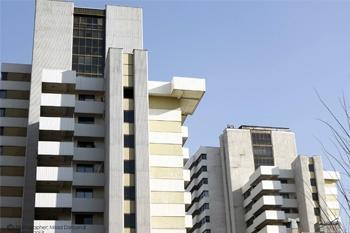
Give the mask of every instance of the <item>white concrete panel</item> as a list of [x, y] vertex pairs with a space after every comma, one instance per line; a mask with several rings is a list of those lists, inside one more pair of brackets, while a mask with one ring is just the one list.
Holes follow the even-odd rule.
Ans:
[[7, 146], [26, 146], [26, 137], [12, 136], [0, 136], [0, 145]]
[[13, 90], [28, 91], [30, 88], [30, 82], [18, 81], [12, 81], [0, 80], [0, 86], [2, 90]]
[[78, 76], [77, 78], [76, 76], [76, 90], [94, 91], [98, 91], [102, 92], [105, 90], [104, 83], [104, 79], [100, 78], [96, 78], [88, 77], [90, 78], [82, 77]]
[[205, 84], [205, 80], [203, 79], [196, 78], [178, 77], [173, 77], [172, 82], [172, 90], [180, 90], [199, 91], [204, 92], [206, 89]]
[[68, 70], [50, 69], [43, 69], [42, 74], [42, 82], [51, 83], [58, 83], [75, 84], [76, 76], [76, 72], [74, 71]]
[[16, 229], [20, 228], [21, 218], [12, 218], [4, 217], [0, 217], [0, 228], [5, 228], [5, 229], [10, 225], [14, 227], [14, 229]]
[[75, 106], [75, 112], [78, 113], [85, 113], [98, 114], [102, 114], [104, 113], [105, 105], [104, 107], [105, 103], [104, 102], [92, 101], [76, 101]]
[[5, 63], [1, 63], [1, 72], [6, 72], [23, 73], [31, 73], [31, 68], [32, 68], [31, 64], [23, 64]]
[[325, 190], [325, 194], [328, 195], [337, 195], [338, 191], [337, 193], [337, 188], [335, 187], [327, 187], [326, 185]]
[[323, 171], [323, 176], [325, 180], [340, 180], [341, 176], [340, 178], [340, 174], [339, 172], [331, 171]]
[[35, 207], [50, 208], [71, 208], [72, 206], [72, 194], [70, 193], [36, 193], [35, 196]]
[[191, 228], [193, 226], [192, 217], [191, 215], [185, 215], [185, 227], [187, 228]]
[[180, 133], [173, 133], [155, 132], [149, 132], [149, 139], [150, 143], [161, 144], [182, 144], [182, 134]]
[[24, 177], [18, 176], [0, 176], [0, 183], [2, 186], [17, 187], [23, 187], [24, 183]]
[[161, 179], [151, 179], [150, 184], [150, 190], [153, 191], [184, 191], [184, 184], [183, 180], [179, 180]]
[[29, 102], [28, 100], [12, 99], [0, 99], [0, 108], [13, 108], [24, 109], [28, 109], [29, 107]]
[[73, 155], [74, 151], [74, 143], [72, 142], [65, 142], [45, 141], [39, 141], [38, 144], [38, 154], [41, 155]]
[[153, 167], [183, 167], [183, 158], [180, 156], [175, 156], [177, 155], [172, 156], [158, 155], [151, 155], [150, 158], [150, 166]]
[[151, 216], [184, 216], [185, 214], [185, 206], [182, 204], [151, 204]]
[[181, 110], [179, 109], [172, 110], [162, 109], [149, 109], [149, 120], [169, 121], [181, 121]]
[[104, 128], [105, 128], [103, 124], [82, 124], [76, 123], [75, 126], [74, 136], [78, 136], [93, 137], [104, 137]]
[[186, 230], [184, 229], [153, 229], [152, 228], [151, 233], [186, 233]]
[[71, 167], [47, 167], [39, 166], [37, 167], [36, 180], [39, 181], [72, 181], [73, 179], [73, 168]]
[[94, 198], [73, 198], [72, 211], [77, 212], [104, 212], [104, 207], [105, 209], [104, 203], [104, 199]]
[[16, 197], [4, 196], [0, 196], [0, 207], [21, 207], [22, 205], [22, 197]]
[[60, 94], [46, 93], [42, 93], [41, 98], [41, 106], [45, 106], [64, 107], [74, 107], [75, 105], [75, 95], [69, 94]]
[[104, 186], [104, 183], [105, 177], [104, 173], [88, 173], [78, 172], [74, 172], [73, 175], [73, 185], [76, 186]]
[[69, 131], [74, 131], [74, 118], [58, 117], [40, 117], [39, 128], [41, 130]]

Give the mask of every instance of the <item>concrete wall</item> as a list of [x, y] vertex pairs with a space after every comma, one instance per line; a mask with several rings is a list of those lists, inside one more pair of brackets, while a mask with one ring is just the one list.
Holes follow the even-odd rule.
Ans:
[[107, 56], [105, 70], [105, 84], [106, 88], [105, 97], [106, 108], [105, 117], [105, 224], [106, 232], [113, 233], [123, 232], [124, 220], [124, 206], [123, 204], [124, 194], [123, 179], [123, 175], [124, 171], [123, 166], [123, 98], [122, 71], [122, 49], [110, 48]]
[[73, 2], [68, 2], [41, 0], [36, 0], [36, 9], [33, 47], [32, 68], [31, 87], [29, 109], [26, 150], [26, 160], [25, 179], [22, 210], [22, 232], [32, 232], [34, 217], [35, 185], [36, 157], [38, 145], [41, 90], [42, 69], [53, 69], [70, 70], [72, 63], [72, 57], [73, 15]]

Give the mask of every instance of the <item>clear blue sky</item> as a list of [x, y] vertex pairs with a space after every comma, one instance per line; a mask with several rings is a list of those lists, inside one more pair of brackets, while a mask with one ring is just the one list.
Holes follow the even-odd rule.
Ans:
[[[314, 89], [318, 90], [327, 101], [338, 110], [338, 98], [344, 90], [348, 94], [350, 79], [350, 1], [231, 1], [221, 2], [149, 1], [104, 1], [75, 1], [77, 6], [95, 7], [104, 8], [105, 3], [124, 5], [139, 6], [144, 9], [144, 45], [149, 51], [149, 80], [169, 80], [174, 76], [190, 76], [206, 78], [207, 84], [207, 91], [194, 116], [189, 118], [186, 123], [190, 128], [190, 138], [188, 144], [192, 153], [201, 145], [218, 145], [218, 136], [229, 122], [235, 125], [247, 124], [290, 127], [297, 134], [298, 152], [304, 154], [321, 154], [322, 150], [315, 137], [319, 137], [327, 142], [328, 132], [316, 118], [328, 119], [328, 116], [316, 97]], [[31, 63], [31, 58], [34, 14], [34, 1], [1, 0], [1, 62]]]

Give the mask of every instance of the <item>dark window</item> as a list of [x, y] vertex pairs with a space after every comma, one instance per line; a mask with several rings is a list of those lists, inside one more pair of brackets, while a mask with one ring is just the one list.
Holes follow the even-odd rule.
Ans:
[[136, 224], [135, 218], [135, 214], [124, 214], [124, 227], [127, 228], [135, 228]]
[[123, 90], [123, 94], [124, 98], [131, 99], [135, 98], [134, 97], [134, 89], [131, 87], [124, 87]]
[[309, 164], [308, 167], [309, 167], [309, 171], [314, 172], [315, 171], [314, 164]]
[[312, 178], [310, 179], [310, 183], [312, 186], [316, 186], [316, 179]]
[[274, 164], [273, 152], [271, 134], [270, 132], [262, 131], [261, 132], [257, 131], [253, 131], [251, 134], [253, 149], [255, 168], [256, 169], [260, 166], [273, 166]]
[[73, 62], [72, 66], [73, 70], [76, 70], [78, 76], [95, 77], [103, 77], [104, 66], [105, 48], [105, 38], [104, 33], [105, 29], [104, 18], [103, 16], [82, 15], [76, 12], [74, 16], [73, 39]]
[[92, 173], [94, 172], [94, 166], [91, 164], [77, 164], [76, 169], [77, 172]]
[[0, 117], [5, 117], [5, 114], [6, 112], [5, 108], [0, 108]]
[[124, 173], [133, 174], [135, 173], [135, 160], [124, 160]]
[[316, 216], [320, 216], [320, 208], [314, 208], [314, 213]]
[[281, 179], [280, 182], [283, 184], [287, 184], [289, 182], [285, 179]]
[[7, 94], [6, 90], [0, 90], [0, 98], [6, 98]]
[[76, 214], [75, 217], [75, 224], [93, 224], [93, 216], [88, 214]]
[[134, 111], [132, 110], [125, 110], [124, 113], [124, 122], [129, 123], [134, 123]]
[[4, 135], [4, 127], [0, 127], [0, 135]]
[[78, 117], [78, 123], [87, 124], [94, 124], [95, 120], [94, 117]]
[[80, 95], [79, 96], [79, 100], [82, 101], [94, 101], [95, 100], [95, 96], [93, 95], [88, 95], [82, 94]]
[[130, 148], [134, 148], [135, 144], [134, 139], [134, 135], [124, 135], [124, 147]]
[[317, 193], [312, 193], [312, 198], [314, 201], [318, 201], [319, 200], [318, 195]]
[[1, 72], [1, 76], [0, 80], [7, 80], [7, 77], [8, 73], [6, 72]]
[[76, 197], [79, 198], [93, 198], [93, 191], [92, 189], [84, 188], [78, 188], [80, 189], [76, 189]]
[[94, 142], [80, 141], [77, 142], [78, 147], [89, 148], [94, 148], [95, 146]]
[[124, 189], [124, 199], [127, 200], [135, 200], [135, 187], [133, 186], [125, 186]]

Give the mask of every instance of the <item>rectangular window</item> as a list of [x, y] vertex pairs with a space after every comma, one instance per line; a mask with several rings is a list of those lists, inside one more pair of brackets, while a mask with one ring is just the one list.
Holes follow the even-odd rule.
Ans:
[[314, 208], [314, 213], [316, 216], [320, 216], [320, 208]]
[[316, 186], [316, 179], [312, 178], [311, 177], [310, 182], [311, 186]]
[[132, 110], [125, 110], [124, 113], [124, 122], [127, 123], [134, 123], [134, 111]]
[[135, 228], [136, 226], [136, 221], [135, 214], [124, 214], [124, 227], [127, 228]]
[[88, 214], [76, 214], [75, 217], [75, 224], [84, 224], [88, 225], [89, 224], [93, 224], [93, 216]]
[[78, 188], [80, 189], [76, 189], [76, 198], [93, 198], [93, 190], [88, 188]]
[[95, 121], [94, 117], [78, 117], [78, 123], [85, 124], [94, 124], [95, 122]]
[[77, 144], [78, 147], [89, 148], [95, 148], [95, 146], [94, 142], [80, 141], [78, 141]]
[[77, 172], [89, 173], [93, 173], [94, 171], [94, 166], [91, 164], [77, 164], [76, 169]]
[[1, 75], [0, 80], [7, 80], [7, 77], [8, 73], [6, 72], [1, 72]]
[[310, 172], [314, 172], [315, 171], [314, 164], [309, 164], [308, 167]]
[[0, 90], [0, 98], [6, 98], [7, 94], [6, 90]]
[[95, 100], [95, 96], [94, 95], [90, 95], [80, 94], [78, 98], [79, 98], [80, 101], [94, 101]]
[[4, 127], [0, 127], [0, 135], [4, 135]]
[[253, 148], [253, 154], [254, 158], [255, 168], [256, 169], [261, 166], [273, 166], [274, 164], [273, 151], [271, 135], [272, 134], [268, 131], [259, 131], [255, 130], [251, 132], [251, 137]]
[[133, 186], [125, 186], [124, 189], [124, 199], [127, 200], [135, 200], [135, 187]]
[[318, 195], [317, 193], [312, 193], [312, 198], [314, 201], [318, 201], [319, 200]]
[[133, 174], [135, 173], [135, 160], [124, 160], [124, 173]]
[[5, 117], [5, 114], [6, 112], [5, 108], [0, 108], [0, 117]]
[[133, 148], [135, 147], [134, 136], [135, 135], [124, 135], [124, 147], [129, 148]]
[[134, 97], [134, 89], [131, 87], [124, 87], [123, 90], [123, 97], [127, 99], [133, 99]]

